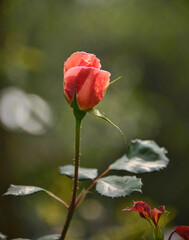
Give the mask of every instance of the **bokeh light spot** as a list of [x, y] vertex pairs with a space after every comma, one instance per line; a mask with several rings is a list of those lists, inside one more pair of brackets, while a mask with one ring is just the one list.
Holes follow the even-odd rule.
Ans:
[[36, 95], [32, 94], [27, 94], [23, 91], [17, 88], [13, 87], [9, 87], [4, 89], [1, 93], [0, 98], [0, 119], [3, 126], [10, 130], [23, 130], [31, 134], [37, 135], [44, 134], [49, 128], [53, 122], [52, 112], [49, 106], [43, 99]]

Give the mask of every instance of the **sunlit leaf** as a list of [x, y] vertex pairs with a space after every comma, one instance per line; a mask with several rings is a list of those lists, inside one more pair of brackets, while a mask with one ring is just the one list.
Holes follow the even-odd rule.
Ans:
[[105, 177], [98, 180], [96, 187], [97, 192], [98, 192], [102, 195], [109, 197], [115, 198], [118, 197], [122, 197], [129, 196], [132, 192], [136, 191], [141, 192], [141, 190], [142, 184], [141, 179], [137, 178], [134, 176], [122, 176], [124, 177], [116, 176], [107, 176], [109, 177]]
[[36, 240], [58, 240], [59, 239], [61, 235], [59, 234], [53, 234], [51, 235], [47, 235], [39, 238]]
[[36, 192], [42, 191], [46, 191], [45, 190], [39, 187], [31, 186], [14, 185], [13, 185], [10, 185], [10, 186], [7, 191], [4, 195], [10, 195], [19, 196], [23, 196], [32, 194]]
[[[96, 178], [98, 174], [98, 170], [93, 168], [83, 168], [79, 167], [79, 169], [78, 174], [79, 172], [78, 179], [81, 180], [94, 179]], [[72, 165], [66, 165], [62, 167], [60, 167], [60, 174], [65, 175], [71, 178], [74, 178], [74, 166]]]
[[29, 195], [37, 192], [42, 191], [46, 193], [50, 196], [57, 200], [63, 204], [68, 208], [69, 207], [68, 204], [61, 199], [59, 198], [51, 192], [42, 188], [34, 186], [30, 186], [16, 185], [10, 185], [10, 186], [7, 191], [4, 195], [8, 195], [21, 196]]
[[154, 141], [150, 140], [143, 140], [135, 139], [137, 140], [132, 140], [128, 147], [128, 150], [126, 154], [109, 166], [110, 169], [115, 170], [124, 170], [138, 174], [139, 173], [149, 172], [161, 170], [167, 166], [169, 162], [169, 160], [166, 156], [167, 151], [163, 148], [160, 148]]

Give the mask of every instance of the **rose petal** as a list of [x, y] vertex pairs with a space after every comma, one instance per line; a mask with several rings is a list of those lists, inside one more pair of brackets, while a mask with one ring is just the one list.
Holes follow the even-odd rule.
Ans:
[[98, 69], [102, 68], [101, 67], [100, 60], [93, 54], [88, 53], [84, 52], [75, 52], [68, 58], [64, 65], [64, 75], [70, 68], [79, 66], [94, 67]]
[[64, 77], [64, 91], [66, 98], [70, 104], [72, 100], [74, 95], [75, 89], [76, 87], [77, 95], [77, 100], [79, 104], [81, 110], [88, 110], [95, 106], [104, 96], [105, 90], [109, 84], [111, 74], [109, 72], [100, 70], [96, 68], [92, 67], [85, 67], [81, 66], [83, 67], [73, 67], [69, 69], [66, 73]]
[[154, 223], [156, 227], [158, 224], [158, 222], [161, 216], [165, 211], [165, 207], [164, 206], [160, 206], [158, 209], [154, 208], [154, 210], [151, 210], [150, 206], [144, 202], [142, 201], [137, 201], [133, 206], [132, 208], [127, 208], [122, 210], [127, 211], [138, 211], [141, 217], [147, 219], [151, 219]]
[[161, 216], [165, 211], [165, 206], [160, 206], [158, 209], [154, 208], [155, 209], [151, 211], [151, 218], [156, 226], [158, 225], [159, 220]]
[[181, 237], [186, 240], [189, 240], [189, 226], [179, 226], [175, 227], [173, 231], [169, 237], [169, 240], [170, 240], [173, 234], [176, 233]]
[[142, 201], [137, 201], [130, 210], [130, 208], [123, 209], [127, 211], [138, 211], [140, 215], [142, 218], [146, 218], [146, 219], [150, 218], [151, 214], [151, 209], [149, 205]]

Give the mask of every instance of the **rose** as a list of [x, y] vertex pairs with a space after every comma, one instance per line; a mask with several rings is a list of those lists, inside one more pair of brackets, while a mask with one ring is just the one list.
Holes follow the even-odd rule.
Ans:
[[165, 210], [165, 206], [161, 206], [152, 210], [150, 206], [144, 202], [142, 201], [136, 201], [132, 207], [133, 208], [127, 208], [122, 210], [125, 211], [135, 211], [139, 212], [140, 216], [145, 219], [147, 219], [150, 224], [151, 227], [153, 232], [153, 239], [156, 240], [163, 240], [164, 238], [164, 227], [162, 230], [158, 225], [160, 217], [168, 211]]
[[158, 225], [159, 220], [162, 214], [166, 213], [165, 206], [161, 206], [157, 209], [158, 208], [154, 208], [153, 211], [150, 206], [144, 202], [142, 201], [139, 201], [135, 202], [132, 208], [127, 208], [122, 210], [125, 211], [135, 211], [139, 212], [140, 216], [148, 220], [152, 220], [152, 221], [154, 224], [156, 228]]
[[76, 90], [76, 95], [80, 110], [88, 110], [92, 108], [100, 102], [104, 96], [106, 91], [109, 84], [111, 74], [106, 71], [100, 70], [101, 66], [100, 61], [95, 55], [83, 52], [76, 52], [71, 55], [67, 60], [64, 65], [64, 93], [67, 100], [70, 105]]

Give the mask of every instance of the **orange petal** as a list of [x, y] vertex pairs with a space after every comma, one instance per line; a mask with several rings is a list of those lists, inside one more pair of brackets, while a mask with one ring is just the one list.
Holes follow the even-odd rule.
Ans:
[[104, 94], [104, 89], [109, 85], [110, 77], [111, 74], [109, 72], [103, 71], [93, 67], [74, 67], [69, 69], [66, 73], [64, 77], [64, 92], [67, 99], [70, 104], [72, 100], [74, 95], [75, 89], [76, 87], [77, 95], [77, 99], [81, 110], [88, 110], [92, 108], [103, 98]]
[[98, 69], [102, 68], [101, 67], [100, 60], [93, 54], [88, 53], [84, 52], [75, 52], [68, 58], [64, 65], [64, 75], [70, 68], [79, 66], [94, 67]]

